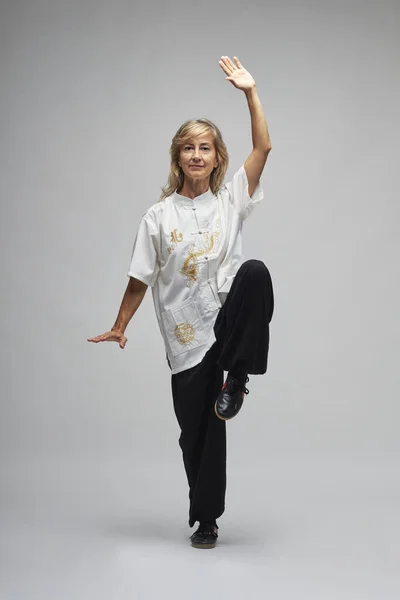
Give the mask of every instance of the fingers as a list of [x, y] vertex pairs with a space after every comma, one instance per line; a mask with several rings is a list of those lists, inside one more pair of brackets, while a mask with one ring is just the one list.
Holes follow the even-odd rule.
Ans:
[[221, 59], [219, 62], [219, 64], [224, 72], [225, 72], [225, 74], [229, 75], [230, 73], [225, 66], [225, 65]]
[[222, 56], [221, 59], [220, 64], [223, 63], [223, 65], [222, 65], [225, 71], [228, 75], [231, 75], [236, 68], [236, 67], [232, 62], [229, 57], [225, 56]]
[[232, 72], [237, 69], [237, 67], [227, 55], [225, 58], [227, 62], [228, 66], [231, 70], [231, 72]]
[[95, 342], [96, 343], [102, 341], [107, 341], [105, 340], [109, 339], [110, 335], [109, 333], [105, 333], [98, 336], [96, 336], [92, 338], [88, 338], [87, 341]]
[[127, 342], [127, 339], [125, 335], [122, 335], [122, 336], [119, 341], [119, 345], [121, 349], [125, 349], [124, 348]]
[[87, 341], [90, 342], [98, 343], [104, 341], [113, 341], [118, 342], [119, 345], [121, 349], [125, 349], [124, 348], [127, 342], [127, 340], [126, 336], [122, 335], [123, 336], [119, 336], [113, 331], [111, 331], [92, 338], [87, 338]]

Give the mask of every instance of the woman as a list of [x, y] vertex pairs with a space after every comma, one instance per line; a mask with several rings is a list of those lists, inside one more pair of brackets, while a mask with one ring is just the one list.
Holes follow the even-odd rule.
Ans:
[[[141, 219], [134, 245], [128, 275], [130, 279], [115, 323], [111, 331], [87, 340], [93, 342], [116, 341], [122, 349], [126, 344], [125, 329], [142, 301], [148, 286], [152, 287], [154, 305], [170, 368], [174, 409], [181, 431], [179, 442], [189, 486], [189, 527], [199, 520], [199, 527], [191, 537], [192, 546], [199, 548], [215, 548], [219, 528], [216, 521], [224, 512], [226, 484], [226, 421], [238, 414], [248, 390], [244, 385], [249, 381], [248, 374], [266, 373], [269, 342], [269, 325], [273, 312], [273, 290], [270, 274], [264, 263], [258, 260], [250, 260], [241, 264], [241, 225], [264, 195], [259, 180], [271, 148], [267, 125], [253, 78], [234, 56], [235, 64], [225, 55], [219, 62], [229, 82], [245, 93], [251, 116], [253, 150], [229, 183], [222, 184], [228, 165], [228, 154], [219, 129], [208, 119], [189, 120], [181, 126], [174, 137], [170, 148], [171, 166], [168, 182], [159, 201], [148, 209]], [[224, 371], [228, 372], [225, 384], [223, 380]]]

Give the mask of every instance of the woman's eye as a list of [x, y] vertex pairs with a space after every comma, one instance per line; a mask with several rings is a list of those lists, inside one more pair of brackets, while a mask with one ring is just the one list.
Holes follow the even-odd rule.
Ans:
[[[188, 150], [192, 148], [190, 146], [186, 146], [185, 145], [184, 150]], [[203, 150], [207, 150], [207, 151], [211, 149], [208, 147], [202, 147]]]

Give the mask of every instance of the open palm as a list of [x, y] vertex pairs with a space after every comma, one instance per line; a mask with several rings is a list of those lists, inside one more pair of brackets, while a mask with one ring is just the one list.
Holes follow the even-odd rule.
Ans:
[[220, 66], [227, 75], [226, 80], [230, 81], [235, 87], [244, 91], [249, 89], [255, 86], [255, 80], [251, 75], [241, 64], [237, 57], [233, 57], [236, 63], [236, 66], [228, 56], [222, 56], [219, 62]]

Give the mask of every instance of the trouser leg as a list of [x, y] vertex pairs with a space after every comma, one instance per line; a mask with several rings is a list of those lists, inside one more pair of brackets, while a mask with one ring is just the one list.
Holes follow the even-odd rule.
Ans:
[[272, 281], [269, 271], [264, 263], [259, 260], [251, 259], [242, 264], [235, 276], [224, 304], [220, 310], [214, 326], [215, 336], [222, 348], [218, 361], [219, 365], [226, 371], [239, 371], [249, 374], [262, 374], [266, 372], [269, 346], [269, 324], [272, 318], [274, 307], [274, 299]]
[[226, 476], [226, 429], [225, 422], [217, 418], [213, 410], [213, 406], [223, 384], [223, 369], [216, 363], [220, 350], [217, 341], [207, 352], [201, 363], [191, 368], [171, 376], [174, 409], [181, 431], [179, 443], [182, 450], [183, 460], [189, 486], [189, 524], [191, 528], [196, 521], [211, 521], [221, 516], [225, 508]]

